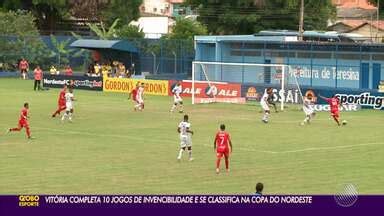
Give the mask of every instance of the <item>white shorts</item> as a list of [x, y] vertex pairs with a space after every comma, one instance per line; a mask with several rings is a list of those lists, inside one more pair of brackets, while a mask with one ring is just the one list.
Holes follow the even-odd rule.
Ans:
[[136, 101], [140, 104], [144, 103], [144, 102], [143, 98], [139, 97], [137, 97]]
[[188, 135], [181, 135], [180, 138], [180, 147], [183, 148], [187, 147], [191, 147], [192, 145], [191, 137]]
[[314, 113], [314, 110], [311, 108], [304, 106], [303, 105], [303, 110], [306, 116], [311, 115]]
[[260, 106], [261, 105], [263, 110], [265, 111], [269, 111], [270, 109], [267, 103], [265, 102], [260, 102]]
[[73, 108], [73, 103], [66, 103], [66, 111], [71, 111]]
[[180, 97], [174, 96], [174, 103], [179, 103], [183, 101], [184, 100]]

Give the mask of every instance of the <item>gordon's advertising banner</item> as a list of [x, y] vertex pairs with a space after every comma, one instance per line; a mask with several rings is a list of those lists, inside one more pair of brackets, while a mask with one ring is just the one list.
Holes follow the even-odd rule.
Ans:
[[55, 88], [61, 88], [64, 86], [62, 85], [67, 85], [74, 86], [74, 88], [79, 89], [91, 90], [102, 91], [103, 87], [103, 81], [101, 77], [76, 76], [56, 75], [44, 74], [43, 79], [43, 85], [44, 87]]
[[[318, 105], [314, 109], [321, 111], [323, 110], [326, 111], [330, 108], [326, 105], [326, 101], [322, 100], [317, 96], [320, 94], [326, 97], [330, 97], [334, 95], [339, 98], [341, 105], [342, 103], [341, 109], [347, 111], [354, 111], [360, 109], [360, 107], [365, 108], [371, 108], [380, 110], [384, 110], [384, 94], [375, 91], [369, 92], [356, 90], [342, 89], [322, 88], [324, 89], [316, 88], [311, 89], [309, 88], [301, 88], [302, 93], [304, 98], [311, 94], [313, 102]], [[274, 101], [279, 102], [283, 100], [286, 103], [290, 103], [297, 104], [302, 103], [300, 93], [297, 87], [288, 86], [283, 92], [280, 87], [272, 87], [273, 93]], [[261, 85], [246, 85], [242, 85], [242, 96], [245, 97], [247, 101], [259, 101], [263, 94], [265, 89], [269, 86]]]
[[168, 81], [162, 80], [154, 80], [138, 79], [116, 78], [110, 78], [108, 77], [103, 79], [103, 91], [108, 92], [117, 92], [126, 93], [131, 92], [138, 82], [140, 83], [144, 83], [145, 89], [145, 94], [152, 95], [156, 95], [167, 96], [169, 91], [169, 86]]
[[[206, 82], [201, 82], [197, 81], [196, 83], [195, 81], [194, 91], [195, 97], [200, 98], [214, 98], [212, 97], [219, 98], [241, 98], [241, 85], [239, 84], [234, 84], [222, 82], [211, 82], [210, 85]], [[190, 80], [183, 80], [181, 83], [183, 91], [182, 94], [183, 97], [191, 97], [192, 95], [192, 81]], [[172, 92], [171, 92], [177, 81], [170, 81], [169, 84], [170, 84], [169, 91], [169, 95], [172, 95]]]

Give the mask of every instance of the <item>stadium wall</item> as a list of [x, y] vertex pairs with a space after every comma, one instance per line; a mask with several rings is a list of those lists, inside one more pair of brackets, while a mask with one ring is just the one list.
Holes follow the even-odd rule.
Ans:
[[[364, 89], [377, 90], [381, 80], [384, 80], [384, 44], [364, 44], [350, 43], [346, 44], [338, 43], [300, 42], [288, 42], [277, 40], [271, 41], [270, 37], [256, 37], [252, 35], [236, 35], [234, 36], [195, 36], [195, 42], [196, 46], [195, 61], [221, 62], [242, 63], [277, 64], [284, 64], [288, 65], [299, 74], [299, 81], [300, 85], [311, 87], [322, 87], [341, 88]], [[244, 67], [218, 66], [210, 70], [212, 81], [221, 81], [245, 83], [273, 84], [273, 79], [261, 79], [254, 74], [264, 74], [270, 77], [274, 72], [274, 68], [267, 69], [243, 66]]]

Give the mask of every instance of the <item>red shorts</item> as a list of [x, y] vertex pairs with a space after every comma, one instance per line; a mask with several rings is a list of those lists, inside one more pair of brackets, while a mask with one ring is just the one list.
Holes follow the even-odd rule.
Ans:
[[339, 116], [339, 110], [332, 110], [331, 112], [331, 116], [338, 118]]
[[30, 126], [29, 125], [28, 121], [24, 120], [19, 120], [18, 125], [20, 128], [24, 128], [22, 127], [26, 128]]
[[217, 151], [216, 155], [218, 159], [219, 158], [222, 158], [224, 156], [225, 157], [229, 157], [229, 149], [227, 149], [223, 151]]

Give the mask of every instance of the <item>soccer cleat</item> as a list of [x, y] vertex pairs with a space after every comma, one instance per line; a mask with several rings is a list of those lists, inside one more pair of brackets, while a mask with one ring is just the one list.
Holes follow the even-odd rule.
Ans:
[[178, 157], [177, 160], [179, 162], [181, 162], [181, 158]]
[[216, 168], [216, 174], [219, 174], [220, 172], [219, 168]]
[[263, 119], [262, 122], [267, 123], [268, 123], [268, 120], [267, 119]]
[[36, 138], [31, 136], [27, 138], [30, 140], [34, 140]]
[[5, 134], [9, 134], [11, 131], [11, 129], [9, 127], [7, 130], [6, 128]]
[[226, 169], [226, 172], [229, 173], [230, 171], [230, 169]]
[[183, 110], [180, 110], [179, 113], [183, 113]]
[[190, 162], [194, 160], [194, 158], [189, 158], [189, 160]]

